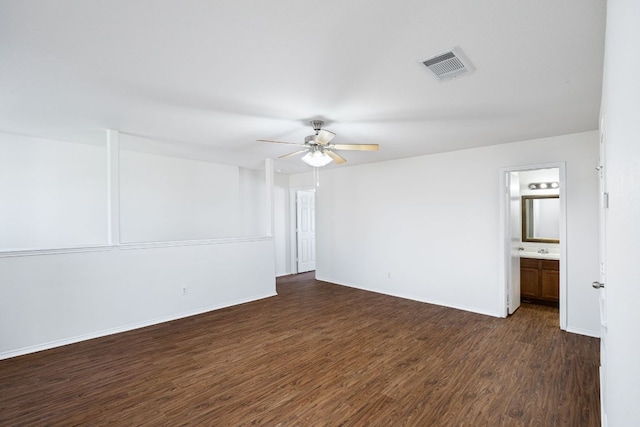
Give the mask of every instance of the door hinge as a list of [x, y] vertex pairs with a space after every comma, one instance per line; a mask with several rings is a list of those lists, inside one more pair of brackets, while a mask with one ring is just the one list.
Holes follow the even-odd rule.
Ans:
[[609, 195], [607, 192], [603, 192], [602, 195], [602, 208], [605, 209], [609, 208]]

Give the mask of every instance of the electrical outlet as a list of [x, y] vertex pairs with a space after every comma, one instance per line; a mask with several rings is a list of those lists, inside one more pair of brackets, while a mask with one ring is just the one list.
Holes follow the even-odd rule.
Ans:
[[390, 280], [391, 276], [391, 272], [388, 272], [387, 278], [388, 277]]
[[188, 287], [186, 286], [185, 285], [182, 289], [182, 295], [184, 296], [188, 295]]

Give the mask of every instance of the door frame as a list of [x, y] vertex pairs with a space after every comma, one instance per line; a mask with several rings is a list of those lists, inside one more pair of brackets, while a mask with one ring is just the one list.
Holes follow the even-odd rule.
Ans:
[[608, 425], [607, 410], [608, 403], [607, 382], [607, 340], [608, 335], [607, 320], [607, 294], [606, 259], [607, 223], [608, 197], [607, 174], [605, 126], [605, 115], [602, 115], [600, 120], [599, 145], [598, 179], [599, 189], [599, 257], [599, 282], [606, 285], [599, 289], [600, 335], [600, 365], [599, 369], [600, 379], [600, 391], [601, 425], [605, 427]]
[[[516, 228], [512, 222], [507, 222], [508, 232], [504, 237], [509, 240], [505, 242], [511, 250], [509, 258], [505, 261], [509, 263], [506, 271], [508, 276], [505, 278], [507, 285], [507, 315], [513, 314], [521, 306], [521, 279], [519, 249], [517, 253], [517, 269], [515, 266], [514, 257], [515, 259], [514, 246], [515, 242], [519, 242], [518, 246], [522, 246], [522, 241], [521, 236], [515, 235], [514, 230], [520, 230], [521, 226]], [[505, 199], [506, 215], [508, 215], [508, 221], [514, 221], [514, 218], [522, 218], [520, 179], [519, 172], [509, 172], [504, 174], [505, 180], [505, 186], [507, 190], [503, 195]], [[514, 193], [514, 185], [517, 181], [517, 192]], [[514, 194], [517, 198], [514, 211]], [[518, 285], [517, 289], [512, 285], [517, 281]]]
[[297, 234], [297, 205], [296, 196], [298, 191], [316, 190], [316, 186], [303, 186], [303, 187], [290, 188], [289, 199], [289, 214], [290, 222], [289, 220], [290, 248], [290, 254], [291, 274], [298, 274], [298, 266], [297, 259], [298, 255]]
[[560, 224], [560, 278], [559, 325], [561, 330], [567, 330], [568, 294], [567, 279], [567, 204], [566, 162], [550, 163], [517, 166], [500, 169], [499, 208], [499, 260], [500, 277], [499, 282], [499, 301], [500, 313], [502, 317], [507, 317], [508, 313], [507, 300], [509, 293], [509, 279], [511, 275], [511, 245], [506, 243], [510, 238], [510, 219], [507, 213], [508, 207], [506, 201], [505, 192], [509, 191], [507, 177], [509, 173], [542, 169], [559, 168]]

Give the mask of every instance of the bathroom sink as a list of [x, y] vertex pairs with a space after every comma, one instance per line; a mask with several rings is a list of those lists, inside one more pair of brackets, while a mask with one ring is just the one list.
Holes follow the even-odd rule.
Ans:
[[521, 258], [547, 259], [555, 260], [559, 260], [559, 254], [557, 253], [541, 253], [534, 251], [520, 251], [519, 254]]

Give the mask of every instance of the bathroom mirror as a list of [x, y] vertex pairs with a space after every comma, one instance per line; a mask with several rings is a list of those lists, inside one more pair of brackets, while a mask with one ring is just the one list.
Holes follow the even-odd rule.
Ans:
[[560, 204], [558, 195], [547, 195], [543, 196], [522, 196], [522, 242], [559, 243], [560, 227]]

